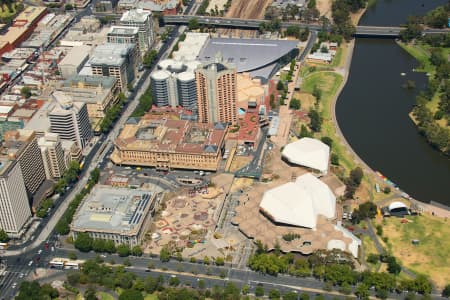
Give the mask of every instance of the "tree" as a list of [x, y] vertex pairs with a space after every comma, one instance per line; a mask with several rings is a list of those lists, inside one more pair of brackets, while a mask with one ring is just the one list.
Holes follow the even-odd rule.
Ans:
[[116, 249], [119, 256], [124, 257], [129, 256], [131, 253], [131, 251], [128, 245], [126, 244], [120, 244]]
[[442, 296], [445, 297], [449, 298], [450, 296], [450, 284], [447, 284], [443, 290], [442, 292]]
[[285, 300], [297, 300], [298, 298], [298, 297], [297, 293], [293, 292], [287, 292], [287, 293], [283, 295], [282, 299]]
[[93, 239], [90, 237], [88, 233], [80, 232], [82, 233], [78, 233], [77, 237], [74, 243], [75, 248], [76, 248], [82, 252], [88, 252], [92, 250]]
[[143, 252], [140, 246], [137, 245], [135, 246], [131, 249], [131, 254], [134, 256], [142, 256]]
[[300, 295], [300, 300], [309, 300], [310, 298], [308, 294], [304, 293], [303, 293], [301, 294]]
[[200, 28], [199, 23], [197, 18], [191, 18], [188, 23], [188, 26], [189, 30], [195, 30]]
[[68, 254], [68, 258], [72, 260], [76, 260], [77, 258], [77, 256], [75, 252], [71, 252]]
[[126, 289], [120, 294], [119, 299], [120, 300], [143, 300], [144, 298], [141, 292], [135, 289]]
[[216, 257], [215, 262], [215, 264], [219, 266], [223, 266], [224, 264], [224, 258], [222, 257]]
[[180, 283], [180, 279], [179, 281], [178, 277], [170, 277], [169, 281], [169, 285], [172, 286], [178, 286]]
[[269, 292], [269, 299], [280, 299], [281, 295], [279, 291], [275, 289], [271, 289]]
[[307, 137], [311, 137], [313, 136], [311, 132], [308, 131], [307, 127], [303, 124], [302, 123], [301, 128], [299, 136], [300, 138]]
[[345, 282], [344, 282], [339, 289], [339, 292], [346, 295], [350, 295], [352, 291], [352, 289], [349, 283]]
[[0, 242], [5, 243], [9, 241], [9, 237], [5, 231], [4, 229], [0, 229]]
[[331, 164], [337, 166], [339, 165], [339, 157], [336, 153], [332, 153], [331, 156]]
[[200, 279], [199, 281], [198, 279], [198, 288], [200, 289], [204, 289], [206, 285], [204, 279]]
[[203, 260], [203, 261], [205, 265], [209, 265], [210, 264], [210, 260], [208, 256], [205, 256]]
[[316, 99], [317, 102], [321, 100], [322, 95], [322, 91], [318, 86], [314, 86], [314, 88], [312, 94]]
[[148, 67], [150, 67], [152, 65], [158, 54], [159, 53], [155, 50], [153, 49], [149, 51], [145, 54], [145, 55], [143, 59], [143, 64]]
[[321, 140], [322, 142], [330, 147], [331, 150], [333, 142], [333, 141], [330, 137], [326, 136], [322, 137]]
[[176, 255], [176, 260], [180, 262], [184, 260], [183, 259], [181, 252], [177, 251], [179, 252], [176, 252], [175, 257]]
[[277, 90], [281, 91], [284, 90], [284, 85], [282, 81], [280, 79], [277, 84]]
[[29, 87], [25, 86], [21, 88], [21, 95], [27, 99], [31, 97], [31, 89]]
[[160, 254], [160, 260], [163, 262], [168, 262], [170, 260], [171, 254], [167, 246], [165, 246], [161, 249]]
[[317, 110], [311, 109], [308, 115], [310, 118], [310, 128], [315, 132], [320, 132], [322, 123], [322, 118]]
[[356, 169], [351, 170], [350, 175], [350, 180], [354, 185], [359, 186], [362, 180], [363, 176], [364, 175], [362, 169], [359, 167], [354, 168]]
[[275, 109], [277, 105], [276, 104], [275, 100], [275, 96], [274, 94], [270, 94], [270, 107], [273, 109]]
[[431, 27], [438, 28], [442, 28], [446, 27], [448, 20], [448, 13], [449, 13], [444, 6], [440, 6], [427, 13], [425, 17], [424, 18], [426, 24]]
[[289, 105], [289, 108], [296, 110], [299, 110], [301, 108], [301, 104], [300, 100], [296, 99], [297, 98], [292, 98]]
[[260, 297], [264, 296], [264, 289], [262, 285], [258, 284], [255, 289], [255, 295], [256, 297]]
[[389, 194], [391, 192], [391, 188], [387, 186], [387, 187], [384, 188], [383, 191], [385, 194]]
[[72, 286], [79, 284], [81, 275], [80, 272], [76, 271], [72, 271], [67, 274], [67, 279], [68, 283]]
[[360, 283], [356, 288], [355, 294], [358, 298], [359, 299], [369, 299], [369, 288], [366, 284], [362, 283]]
[[249, 293], [250, 289], [250, 287], [246, 284], [244, 284], [241, 291], [243, 295], [247, 295]]
[[422, 27], [420, 24], [420, 19], [416, 17], [409, 17], [406, 25], [407, 27], [401, 31], [400, 31], [399, 35], [402, 41], [408, 42], [412, 40], [421, 36], [422, 32]]
[[230, 300], [234, 299], [239, 300], [240, 298], [240, 291], [238, 287], [233, 283], [232, 282], [228, 282], [225, 287], [223, 293], [225, 299], [230, 299]]
[[116, 252], [116, 248], [114, 242], [115, 241], [110, 240], [106, 240], [105, 243], [104, 248], [105, 246], [105, 252], [109, 253], [112, 254], [110, 253], [114, 253]]
[[84, 295], [84, 299], [89, 300], [97, 300], [96, 293], [95, 289], [91, 286], [85, 291]]
[[378, 263], [379, 259], [379, 255], [371, 253], [371, 254], [368, 255], [366, 260], [368, 260], [366, 261], [372, 264], [374, 264]]

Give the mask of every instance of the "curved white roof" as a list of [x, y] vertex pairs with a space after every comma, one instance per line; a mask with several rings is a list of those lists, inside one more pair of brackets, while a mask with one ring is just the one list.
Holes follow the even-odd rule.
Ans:
[[196, 73], [187, 71], [185, 72], [179, 73], [178, 75], [178, 79], [181, 81], [191, 81], [195, 80], [195, 74]]
[[389, 211], [391, 211], [395, 209], [402, 208], [407, 208], [407, 207], [404, 203], [397, 201], [396, 202], [392, 202], [389, 206]]
[[280, 223], [309, 228], [315, 228], [318, 213], [328, 218], [333, 218], [335, 215], [336, 198], [327, 185], [311, 174], [307, 173], [297, 178], [296, 182], [290, 182], [267, 191], [266, 191], [260, 204], [260, 209], [276, 222]]
[[155, 80], [167, 80], [170, 76], [170, 72], [169, 72], [165, 70], [157, 70], [151, 74], [151, 78]]
[[305, 137], [289, 144], [285, 146], [282, 152], [282, 156], [286, 158], [291, 163], [308, 167], [319, 171], [325, 174], [327, 173], [329, 160], [330, 150], [329, 146], [325, 144], [319, 140]]

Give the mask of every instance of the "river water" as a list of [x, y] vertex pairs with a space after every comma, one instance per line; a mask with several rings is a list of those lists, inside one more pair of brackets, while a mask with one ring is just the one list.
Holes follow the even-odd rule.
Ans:
[[[417, 65], [416, 61], [390, 39], [357, 39], [353, 55], [349, 78], [338, 100], [336, 107], [337, 120], [344, 135], [353, 149], [371, 168], [380, 172], [398, 185], [403, 190], [416, 199], [426, 202], [434, 201], [450, 206], [450, 160], [432, 148], [418, 132], [408, 115], [411, 110], [418, 92], [426, 86], [427, 78], [424, 73], [417, 73], [412, 71]], [[404, 23], [409, 14], [422, 14], [439, 5], [446, 4], [446, 0], [378, 0], [375, 6], [369, 9], [360, 21], [360, 25], [398, 25]], [[408, 80], [416, 81], [416, 89], [408, 90], [401, 87]]]

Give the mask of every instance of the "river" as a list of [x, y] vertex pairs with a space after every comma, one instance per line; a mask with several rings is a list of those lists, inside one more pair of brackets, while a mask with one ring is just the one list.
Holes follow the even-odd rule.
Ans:
[[[403, 190], [416, 199], [426, 202], [434, 201], [450, 206], [450, 160], [431, 147], [418, 132], [408, 115], [411, 110], [418, 92], [426, 86], [427, 78], [425, 74], [411, 71], [418, 65], [416, 61], [390, 39], [370, 39], [361, 38], [356, 41], [349, 77], [347, 83], [339, 97], [336, 106], [337, 121], [346, 139], [357, 154], [373, 169], [379, 171], [398, 185]], [[360, 25], [398, 25], [404, 23], [409, 14], [422, 14], [448, 1], [442, 0], [377, 0], [376, 5], [368, 10], [360, 21]], [[407, 90], [401, 86], [408, 80], [416, 81], [416, 90]]]

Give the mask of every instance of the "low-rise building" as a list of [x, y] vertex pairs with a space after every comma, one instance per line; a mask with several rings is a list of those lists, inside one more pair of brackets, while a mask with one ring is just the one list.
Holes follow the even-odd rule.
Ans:
[[91, 119], [104, 117], [107, 109], [118, 101], [120, 89], [117, 78], [111, 77], [82, 75], [76, 75], [69, 78], [56, 88], [56, 90], [61, 92], [70, 97], [73, 101], [86, 103], [89, 117]]
[[154, 120], [143, 117], [141, 120], [130, 119], [121, 132], [115, 142], [115, 148], [111, 158], [113, 163], [121, 165], [150, 166], [161, 170], [176, 169], [207, 170], [216, 171], [222, 158], [224, 148], [225, 136], [227, 132], [227, 126], [221, 123], [209, 124], [197, 123], [181, 120], [168, 120], [166, 119]]
[[72, 48], [62, 60], [58, 65], [59, 70], [63, 78], [69, 78], [70, 76], [77, 75], [89, 58], [89, 54], [91, 50], [91, 46], [83, 45], [81, 46], [77, 46]]
[[116, 245], [125, 244], [132, 246], [140, 245], [142, 239], [155, 211], [158, 208], [157, 197], [153, 192], [135, 189], [115, 188], [108, 186], [98, 185], [93, 188], [91, 192], [84, 201], [74, 217], [74, 220], [71, 225], [72, 234], [75, 239], [79, 233], [87, 233], [93, 238], [97, 239], [112, 240]]

